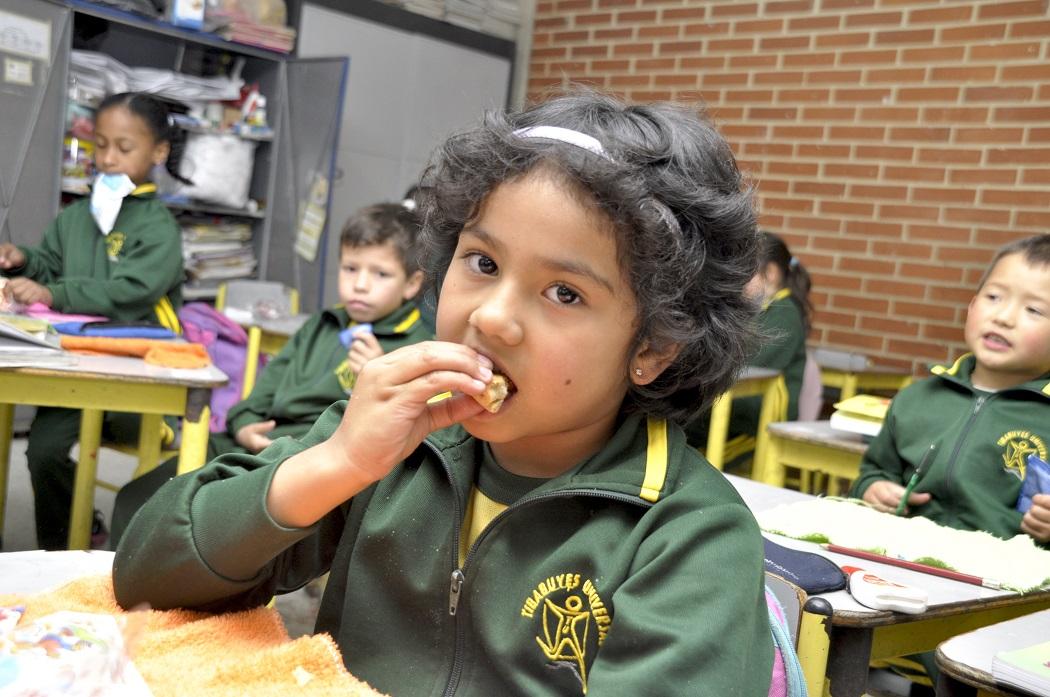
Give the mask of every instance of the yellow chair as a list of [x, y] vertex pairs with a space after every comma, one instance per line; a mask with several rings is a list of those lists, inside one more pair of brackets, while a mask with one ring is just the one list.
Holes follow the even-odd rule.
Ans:
[[263, 346], [263, 331], [254, 320], [254, 309], [261, 303], [266, 303], [276, 314], [284, 316], [299, 314], [299, 294], [297, 289], [288, 287], [278, 282], [250, 280], [237, 280], [223, 283], [218, 288], [215, 304], [217, 310], [226, 314], [246, 328], [248, 335], [248, 340], [242, 384], [241, 399], [247, 397], [251, 390], [257, 377], [258, 360], [261, 353], [276, 353], [280, 346]]
[[767, 571], [765, 575], [766, 588], [774, 595], [782, 607], [801, 667], [808, 694], [812, 697], [819, 697], [825, 693], [825, 677], [829, 653], [831, 604], [825, 599], [818, 596], [810, 598], [803, 589], [780, 576]]

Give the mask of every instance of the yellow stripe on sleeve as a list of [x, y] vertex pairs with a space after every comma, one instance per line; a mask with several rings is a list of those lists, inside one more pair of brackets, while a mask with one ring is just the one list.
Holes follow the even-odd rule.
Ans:
[[651, 502], [657, 502], [665, 482], [668, 462], [667, 427], [666, 420], [649, 419], [647, 423], [648, 441], [645, 473], [639, 497]]

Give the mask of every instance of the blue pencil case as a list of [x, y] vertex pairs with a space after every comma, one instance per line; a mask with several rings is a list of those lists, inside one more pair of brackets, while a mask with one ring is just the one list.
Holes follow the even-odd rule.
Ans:
[[1023, 514], [1031, 508], [1033, 503], [1032, 499], [1037, 494], [1050, 494], [1050, 465], [1036, 454], [1032, 453], [1027, 456], [1025, 475], [1016, 505], [1016, 509]]
[[53, 325], [56, 331], [62, 334], [77, 336], [110, 337], [119, 338], [171, 339], [177, 336], [174, 332], [157, 324], [146, 322], [95, 321], [93, 322], [64, 322]]
[[763, 537], [765, 570], [782, 577], [800, 587], [811, 594], [840, 590], [846, 587], [847, 577], [836, 563], [819, 554], [785, 547]]

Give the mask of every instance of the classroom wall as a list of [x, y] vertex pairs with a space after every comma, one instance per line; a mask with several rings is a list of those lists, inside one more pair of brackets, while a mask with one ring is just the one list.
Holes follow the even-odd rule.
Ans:
[[538, 0], [528, 87], [532, 99], [575, 83], [592, 84], [635, 101], [702, 99], [758, 185], [762, 225], [783, 234], [813, 276], [817, 313], [812, 342], [870, 354], [879, 363], [924, 372], [928, 362], [950, 360], [963, 352], [962, 325], [974, 287], [996, 247], [1012, 239], [1050, 230], [1050, 12], [1047, 0], [941, 2], [928, 0]]

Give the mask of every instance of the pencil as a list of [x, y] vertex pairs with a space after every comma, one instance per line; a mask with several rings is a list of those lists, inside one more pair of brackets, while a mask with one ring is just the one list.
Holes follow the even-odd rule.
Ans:
[[925, 472], [925, 468], [931, 456], [936, 448], [936, 444], [931, 444], [920, 461], [918, 466], [908, 482], [904, 492], [895, 510], [895, 515], [901, 516], [906, 509], [908, 499], [912, 493]]
[[870, 552], [828, 543], [821, 546], [828, 551], [878, 562], [919, 572], [943, 577], [992, 589], [1000, 589], [1001, 585], [997, 581], [938, 567], [928, 565]]

